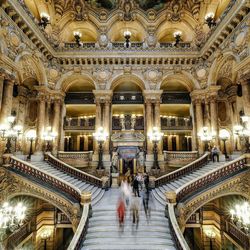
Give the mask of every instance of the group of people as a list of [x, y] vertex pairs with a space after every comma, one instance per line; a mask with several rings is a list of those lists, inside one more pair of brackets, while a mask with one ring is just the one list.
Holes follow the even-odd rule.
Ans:
[[150, 195], [149, 190], [149, 177], [147, 173], [145, 174], [137, 174], [132, 176], [127, 181], [127, 178], [124, 178], [121, 183], [120, 192], [121, 190], [121, 195], [119, 198], [117, 208], [117, 214], [120, 228], [123, 229], [127, 210], [130, 210], [130, 217], [132, 217], [132, 222], [138, 229], [139, 219], [139, 211], [143, 204], [143, 206], [147, 220], [148, 221], [150, 216], [149, 195]]

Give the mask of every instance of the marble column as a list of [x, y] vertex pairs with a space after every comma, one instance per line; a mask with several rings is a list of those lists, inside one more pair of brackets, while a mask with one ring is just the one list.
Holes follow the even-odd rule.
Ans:
[[2, 106], [0, 119], [1, 123], [4, 122], [7, 117], [11, 115], [12, 105], [13, 95], [13, 91], [14, 81], [10, 80], [5, 80], [4, 83], [4, 91], [2, 101]]
[[60, 125], [61, 109], [61, 100], [55, 100], [54, 105], [53, 120], [53, 124], [52, 126], [53, 132], [57, 134], [57, 136], [54, 140], [53, 145], [53, 154], [56, 154], [58, 150], [59, 145], [60, 131]]
[[65, 136], [64, 125], [64, 119], [66, 116], [66, 107], [65, 103], [62, 103], [61, 113], [60, 120], [60, 131], [59, 135], [58, 135], [60, 139], [59, 140], [59, 149], [60, 151], [64, 151]]
[[153, 125], [152, 127], [152, 105], [151, 100], [147, 99], [149, 100], [146, 100], [146, 130], [147, 146], [147, 154], [151, 154], [153, 153], [152, 151], [153, 147], [152, 143], [149, 138], [148, 135], [148, 134], [152, 129]]
[[111, 101], [109, 100], [105, 100], [104, 109], [104, 128], [107, 132], [108, 133], [108, 137], [105, 143], [104, 144], [104, 154], [109, 154], [110, 140], [110, 135], [111, 131], [110, 128], [111, 112], [110, 113]]
[[194, 112], [194, 106], [193, 101], [190, 108], [190, 113], [192, 121], [192, 128], [193, 126], [192, 133], [192, 151], [197, 151], [197, 133], [196, 124]]
[[248, 80], [243, 80], [241, 81], [242, 87], [242, 94], [244, 106], [244, 111], [245, 115], [250, 116], [250, 87], [248, 83], [249, 80], [247, 79]]
[[[197, 99], [195, 102], [196, 113], [195, 111], [196, 118], [197, 132], [198, 133], [200, 133], [202, 129], [203, 125], [203, 119], [202, 104], [201, 100]], [[202, 140], [201, 142], [199, 138], [198, 146], [198, 150], [200, 154], [202, 154], [204, 150], [203, 149], [203, 145]]]
[[154, 126], [159, 128], [161, 131], [161, 125], [160, 110], [160, 101], [156, 101], [154, 105], [155, 109], [154, 112], [155, 116], [154, 114], [155, 121], [154, 122]]
[[38, 101], [38, 109], [37, 126], [37, 136], [35, 148], [35, 153], [38, 154], [42, 153], [43, 147], [43, 135], [45, 122], [44, 117], [45, 119], [45, 114], [46, 106], [45, 97], [43, 96], [41, 96]]
[[50, 119], [51, 105], [51, 101], [49, 98], [46, 103], [46, 116], [45, 121], [46, 119], [45, 123], [46, 124], [45, 126], [45, 130], [47, 127], [51, 127], [53, 125], [50, 123]]
[[[101, 108], [101, 104], [99, 100], [96, 100], [96, 110], [95, 125], [95, 130], [96, 132], [98, 128], [102, 126], [101, 121], [102, 123], [101, 118], [102, 120]], [[98, 144], [96, 140], [95, 139], [94, 137], [94, 152], [96, 152], [97, 154], [98, 150]]]
[[211, 121], [211, 132], [214, 131], [216, 133], [215, 138], [215, 145], [219, 146], [218, 134], [219, 136], [218, 125], [218, 118], [217, 105], [216, 96], [212, 96], [211, 98], [210, 96], [210, 109], [211, 115], [210, 113]]
[[205, 105], [204, 120], [205, 120], [204, 123], [206, 127], [210, 128], [210, 112], [209, 105], [210, 107], [209, 99], [206, 99], [205, 101]]
[[88, 135], [84, 135], [84, 151], [88, 151], [89, 150], [88, 147], [88, 137], [89, 139]]
[[2, 107], [3, 90], [4, 84], [4, 78], [5, 80], [4, 75], [0, 75], [0, 111]]

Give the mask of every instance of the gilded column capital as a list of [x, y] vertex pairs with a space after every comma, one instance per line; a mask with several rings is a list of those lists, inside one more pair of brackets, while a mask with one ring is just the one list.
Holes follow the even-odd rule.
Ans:
[[144, 98], [145, 102], [148, 100], [150, 100], [151, 103], [159, 102], [161, 101], [161, 97], [163, 92], [163, 90], [144, 90], [143, 93]]
[[107, 101], [107, 104], [110, 104], [112, 100], [113, 92], [112, 90], [93, 90], [93, 94], [95, 95], [95, 101], [96, 105], [98, 103], [104, 103], [104, 105]]

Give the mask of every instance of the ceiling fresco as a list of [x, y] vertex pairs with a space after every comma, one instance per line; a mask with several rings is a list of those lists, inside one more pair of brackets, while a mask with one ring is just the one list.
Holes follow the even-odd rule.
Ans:
[[[103, 8], [109, 10], [111, 10], [117, 8], [119, 4], [121, 4], [122, 1], [114, 0], [88, 0], [88, 2], [92, 7], [99, 8]], [[156, 11], [164, 7], [164, 5], [166, 2], [166, 0], [154, 0], [156, 1], [148, 0], [136, 0], [135, 2], [137, 3], [140, 8], [146, 11], [150, 9], [155, 9]], [[127, 0], [123, 1], [126, 2], [126, 1]]]

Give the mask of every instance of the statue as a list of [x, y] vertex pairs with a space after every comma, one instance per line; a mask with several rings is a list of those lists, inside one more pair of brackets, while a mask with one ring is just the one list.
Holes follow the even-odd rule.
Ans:
[[129, 21], [133, 20], [133, 14], [131, 13], [134, 8], [135, 8], [135, 4], [133, 0], [120, 0], [119, 7], [121, 9], [122, 9], [124, 13], [123, 16], [124, 21]]
[[118, 154], [117, 152], [113, 152], [112, 158], [111, 162], [112, 160], [111, 165], [111, 172], [113, 173], [117, 173], [118, 171], [118, 161], [119, 159]]
[[84, 1], [85, 0], [79, 0], [77, 1], [76, 1], [74, 5], [75, 15], [75, 20], [78, 21], [86, 20], [88, 16], [87, 15], [86, 9], [86, 5]]

